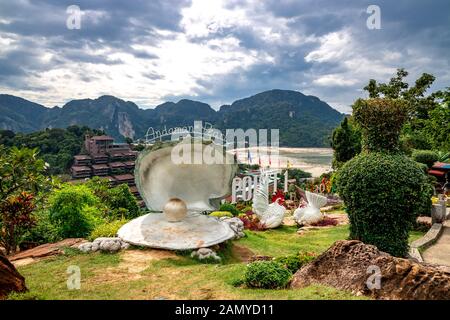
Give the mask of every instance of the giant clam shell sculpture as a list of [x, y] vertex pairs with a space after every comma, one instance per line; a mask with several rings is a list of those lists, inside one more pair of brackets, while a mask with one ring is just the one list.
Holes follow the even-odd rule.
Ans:
[[[118, 232], [118, 236], [128, 243], [144, 246], [176, 250], [185, 250], [211, 246], [225, 241], [234, 237], [234, 233], [227, 223], [221, 221], [215, 218], [200, 213], [215, 210], [220, 206], [220, 201], [231, 193], [231, 184], [237, 169], [232, 155], [225, 152], [222, 147], [209, 143], [201, 142], [195, 146], [189, 141], [180, 142], [166, 142], [158, 143], [141, 152], [136, 162], [135, 177], [137, 187], [148, 208], [154, 212], [137, 218], [124, 225]], [[191, 159], [199, 159], [208, 154], [222, 155], [224, 163], [210, 163], [203, 161], [199, 163], [178, 163], [174, 158], [181, 149], [190, 154]], [[187, 216], [180, 212], [175, 215], [174, 198], [178, 204], [183, 203], [187, 209]]]
[[[162, 211], [166, 203], [172, 198], [178, 198], [186, 202], [188, 211], [195, 212], [216, 210], [220, 204], [220, 200], [231, 194], [231, 184], [236, 172], [236, 167], [233, 163], [232, 155], [225, 153], [222, 148], [213, 144], [199, 143], [201, 147], [195, 146], [189, 142], [171, 142], [158, 144], [143, 151], [138, 158], [136, 165], [135, 174], [136, 185], [148, 208], [154, 211]], [[223, 162], [229, 163], [216, 163], [208, 164], [203, 161], [197, 164], [193, 162], [197, 159], [203, 159], [206, 152], [217, 152], [223, 154]], [[177, 164], [174, 157], [179, 156], [178, 149], [190, 153], [191, 163]], [[190, 149], [183, 149], [183, 143], [190, 145]]]

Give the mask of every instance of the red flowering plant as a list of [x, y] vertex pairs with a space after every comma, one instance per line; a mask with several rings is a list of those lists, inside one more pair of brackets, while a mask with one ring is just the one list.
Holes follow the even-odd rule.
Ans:
[[33, 195], [25, 192], [20, 193], [20, 194], [8, 197], [0, 206], [0, 243], [5, 249], [7, 254], [14, 253], [21, 240], [21, 236], [35, 225], [35, 218], [31, 215], [35, 207], [34, 199]]
[[248, 210], [243, 214], [239, 216], [240, 220], [244, 223], [244, 228], [249, 230], [256, 231], [260, 231], [265, 229], [263, 224], [259, 221], [259, 219], [255, 213], [251, 210]]
[[276, 193], [273, 195], [271, 199], [272, 203], [278, 200], [278, 204], [283, 205], [284, 205], [285, 201], [285, 195], [283, 191], [279, 189], [278, 189]]

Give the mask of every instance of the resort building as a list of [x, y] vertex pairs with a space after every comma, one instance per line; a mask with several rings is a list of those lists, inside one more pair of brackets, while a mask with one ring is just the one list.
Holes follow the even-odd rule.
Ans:
[[130, 185], [134, 185], [134, 179], [133, 174], [137, 152], [132, 150], [128, 144], [120, 143], [114, 143], [114, 139], [109, 136], [103, 135], [101, 136], [86, 136], [84, 146], [85, 154], [80, 154], [75, 156], [73, 165], [71, 168], [72, 179], [80, 179], [89, 178], [94, 176], [107, 177], [115, 186], [123, 181]]

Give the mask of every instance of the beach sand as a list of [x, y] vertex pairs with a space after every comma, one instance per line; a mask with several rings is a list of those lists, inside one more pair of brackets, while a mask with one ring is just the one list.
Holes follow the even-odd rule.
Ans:
[[[331, 165], [333, 150], [330, 148], [286, 148], [282, 147], [278, 148], [268, 147], [254, 147], [249, 149], [251, 156], [251, 164], [260, 164], [265, 167], [268, 166], [272, 168], [286, 168], [289, 162], [290, 168], [297, 168], [307, 172], [311, 173], [313, 177], [318, 177], [323, 173], [328, 172], [332, 170]], [[230, 152], [236, 153], [239, 161], [243, 163], [249, 163], [248, 154], [246, 149], [235, 149]]]

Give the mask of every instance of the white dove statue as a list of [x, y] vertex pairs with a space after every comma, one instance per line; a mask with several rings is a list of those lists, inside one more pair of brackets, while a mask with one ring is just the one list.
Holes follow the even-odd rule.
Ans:
[[255, 213], [259, 219], [262, 225], [267, 229], [272, 228], [276, 228], [282, 224], [286, 208], [278, 203], [279, 199], [274, 202], [270, 204], [268, 203], [269, 199], [268, 186], [268, 178], [266, 173], [262, 173], [260, 177], [260, 182], [258, 187], [253, 197], [253, 201], [252, 208]]
[[310, 191], [305, 191], [306, 196], [308, 203], [306, 207], [300, 207], [295, 210], [293, 216], [295, 221], [300, 225], [308, 225], [319, 222], [322, 219], [323, 215], [319, 208], [323, 207], [327, 202], [327, 197], [314, 193], [308, 192]]

